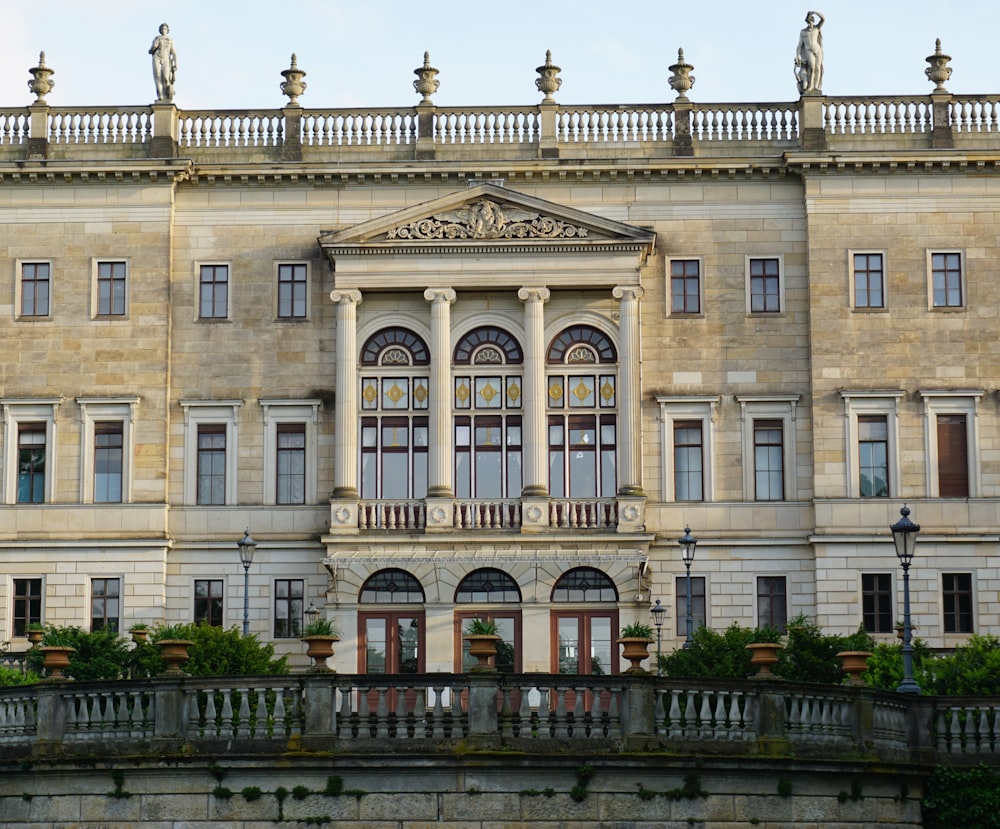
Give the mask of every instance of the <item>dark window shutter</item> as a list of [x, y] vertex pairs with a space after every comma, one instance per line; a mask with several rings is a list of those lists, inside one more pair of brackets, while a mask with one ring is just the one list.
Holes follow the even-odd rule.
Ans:
[[938, 463], [938, 474], [939, 496], [944, 497], [969, 497], [967, 428], [965, 415], [938, 415], [937, 421]]

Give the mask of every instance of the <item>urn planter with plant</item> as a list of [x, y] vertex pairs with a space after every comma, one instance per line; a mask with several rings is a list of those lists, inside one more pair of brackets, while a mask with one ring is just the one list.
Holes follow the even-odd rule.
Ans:
[[778, 652], [784, 647], [779, 643], [771, 642], [748, 643], [745, 647], [751, 652], [751, 664], [759, 669], [753, 678], [758, 679], [779, 679], [770, 669], [779, 662]]
[[32, 648], [38, 647], [45, 635], [45, 626], [41, 623], [28, 623], [25, 633], [26, 637]]
[[340, 633], [331, 619], [319, 618], [306, 625], [301, 636], [302, 641], [306, 643], [307, 649], [306, 653], [314, 662], [307, 671], [319, 673], [332, 671], [327, 664], [327, 660], [334, 655], [334, 644], [340, 640]]
[[496, 670], [495, 666], [490, 663], [490, 659], [496, 657], [497, 646], [501, 639], [495, 620], [477, 618], [469, 621], [463, 631], [463, 639], [469, 643], [469, 652], [478, 662], [470, 670], [474, 672], [491, 672]]
[[630, 662], [630, 667], [626, 669], [625, 673], [636, 674], [642, 674], [649, 673], [640, 664], [647, 658], [649, 645], [654, 641], [652, 627], [646, 624], [635, 622], [621, 628], [617, 643], [621, 645], [623, 657]]
[[43, 657], [43, 665], [46, 670], [46, 681], [66, 681], [70, 679], [63, 671], [70, 666], [70, 656], [76, 652], [71, 633], [67, 629], [51, 627], [45, 627], [43, 634], [43, 638], [38, 648]]
[[160, 650], [161, 659], [169, 666], [159, 676], [164, 677], [181, 677], [189, 675], [181, 668], [189, 659], [189, 648], [195, 643], [187, 637], [187, 625], [171, 625], [155, 628], [152, 633], [152, 641]]
[[129, 632], [134, 643], [138, 645], [147, 642], [150, 632], [149, 625], [145, 623], [135, 623], [129, 628]]

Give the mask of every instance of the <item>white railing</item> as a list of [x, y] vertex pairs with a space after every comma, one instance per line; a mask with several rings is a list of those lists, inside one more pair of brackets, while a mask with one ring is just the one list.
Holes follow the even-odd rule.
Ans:
[[525, 107], [497, 108], [491, 107], [472, 107], [459, 109], [451, 108], [437, 110], [434, 117], [434, 139], [436, 144], [521, 144], [538, 142], [540, 133], [539, 117], [537, 107]]
[[421, 530], [425, 527], [426, 519], [426, 507], [422, 501], [371, 501], [359, 503], [358, 523], [359, 529], [366, 530], [380, 529], [385, 530]]
[[64, 737], [65, 741], [81, 741], [98, 742], [113, 740], [127, 742], [131, 739], [147, 739], [152, 735], [154, 718], [154, 696], [150, 690], [131, 689], [106, 689], [78, 692], [68, 689], [63, 695], [67, 714]]
[[941, 699], [936, 713], [935, 724], [938, 752], [950, 754], [981, 754], [1000, 753], [1000, 703], [990, 705], [981, 703], [970, 704], [948, 705], [946, 700]]
[[956, 96], [950, 103], [949, 118], [953, 131], [963, 133], [990, 133], [995, 134], [1000, 132], [1000, 96], [973, 97], [969, 96]]
[[933, 128], [933, 113], [931, 103], [926, 97], [906, 97], [860, 98], [826, 98], [823, 107], [823, 125], [826, 132], [831, 135], [922, 134], [931, 132]]
[[147, 107], [109, 109], [101, 108], [66, 108], [50, 109], [48, 117], [48, 141], [58, 145], [77, 144], [135, 144], [149, 141], [153, 134], [152, 111]]
[[302, 713], [301, 694], [297, 681], [277, 678], [244, 678], [198, 681], [198, 687], [186, 689], [187, 721], [187, 735], [189, 739], [252, 740], [276, 739], [283, 740], [302, 735]]
[[22, 693], [13, 693], [9, 696], [0, 697], [0, 744], [7, 742], [20, 743], [33, 736], [36, 732], [36, 705], [37, 699], [33, 690]]
[[610, 529], [617, 526], [617, 501], [613, 499], [552, 499], [549, 504], [549, 526], [554, 528], [577, 529]]
[[26, 142], [30, 135], [30, 117], [23, 108], [16, 110], [0, 110], [0, 145], [20, 145]]
[[847, 739], [851, 738], [851, 721], [853, 717], [853, 703], [842, 695], [810, 694], [786, 696], [786, 729], [791, 739], [804, 738], [811, 742]]
[[738, 690], [722, 689], [703, 690], [695, 689], [675, 689], [656, 693], [655, 721], [656, 733], [672, 739], [702, 739], [743, 741], [755, 739], [756, 734], [756, 723], [754, 707], [754, 697]]
[[520, 501], [456, 501], [454, 507], [454, 528], [459, 529], [518, 529], [521, 525], [521, 506]]
[[557, 116], [556, 134], [559, 141], [565, 143], [592, 143], [656, 141], [671, 140], [674, 136], [674, 114], [671, 106], [665, 104], [641, 106], [562, 106]]
[[337, 682], [336, 697], [336, 736], [344, 740], [396, 739], [401, 740], [428, 739], [460, 739], [468, 734], [468, 686], [459, 679], [404, 677], [396, 675], [361, 677]]
[[611, 678], [585, 677], [573, 676], [547, 684], [525, 681], [525, 677], [511, 677], [510, 683], [502, 682], [499, 694], [498, 730], [501, 736], [536, 740], [557, 739], [616, 739], [623, 736], [622, 715], [625, 691], [624, 684]]
[[277, 147], [282, 144], [284, 137], [284, 116], [279, 110], [254, 110], [242, 112], [184, 111], [178, 112], [178, 147], [219, 148]]
[[410, 145], [417, 141], [417, 117], [413, 109], [366, 109], [349, 111], [335, 110], [312, 110], [303, 113], [301, 121], [301, 141], [304, 146], [318, 147], [323, 146], [385, 146]]
[[731, 104], [697, 104], [692, 108], [690, 131], [693, 140], [709, 142], [764, 141], [796, 141], [799, 133], [798, 106], [794, 103], [756, 104]]

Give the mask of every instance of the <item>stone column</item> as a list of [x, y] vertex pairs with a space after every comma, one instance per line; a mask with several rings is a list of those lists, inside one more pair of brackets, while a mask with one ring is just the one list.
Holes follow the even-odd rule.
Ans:
[[613, 296], [620, 302], [620, 332], [619, 373], [617, 393], [618, 409], [619, 495], [640, 497], [644, 494], [641, 484], [641, 431], [639, 427], [639, 401], [641, 392], [639, 373], [639, 300], [644, 293], [640, 286], [620, 286], [613, 289]]
[[335, 440], [334, 489], [332, 498], [358, 499], [358, 384], [357, 307], [362, 301], [361, 291], [350, 289], [342, 290], [336, 289], [330, 293], [330, 300], [337, 304], [336, 321]]
[[535, 496], [544, 497], [548, 496], [546, 456], [547, 450], [544, 320], [543, 307], [550, 297], [550, 291], [543, 287], [523, 287], [518, 292], [518, 297], [524, 304], [524, 324], [525, 332], [524, 355], [524, 370], [522, 390], [523, 424], [522, 432], [523, 450], [523, 483], [522, 496], [528, 497]]
[[424, 293], [424, 299], [431, 303], [431, 343], [428, 468], [428, 498], [453, 498], [452, 460], [453, 456], [450, 326], [450, 306], [456, 299], [455, 290], [448, 288], [429, 288]]

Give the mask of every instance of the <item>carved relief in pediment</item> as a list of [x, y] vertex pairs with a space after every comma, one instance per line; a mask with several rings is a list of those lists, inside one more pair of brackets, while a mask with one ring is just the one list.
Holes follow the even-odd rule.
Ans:
[[437, 214], [401, 225], [388, 231], [387, 239], [418, 240], [459, 239], [541, 239], [582, 238], [588, 235], [588, 228], [569, 224], [552, 217], [511, 206], [505, 206], [488, 199], [481, 199], [459, 209]]

